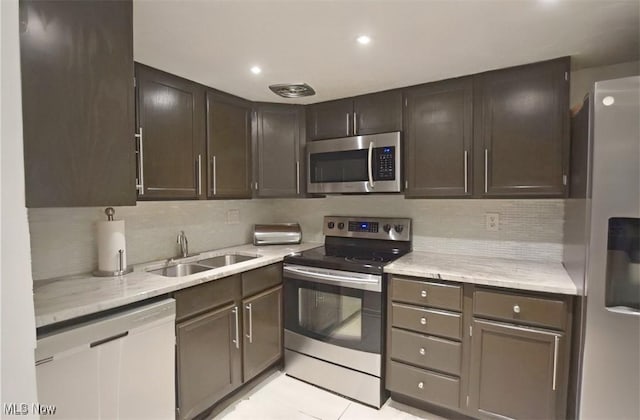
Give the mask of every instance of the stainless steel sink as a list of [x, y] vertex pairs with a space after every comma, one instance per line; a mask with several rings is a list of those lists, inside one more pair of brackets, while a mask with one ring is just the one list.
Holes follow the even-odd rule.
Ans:
[[224, 254], [226, 255], [217, 256], [197, 261], [197, 263], [205, 266], [213, 268], [217, 268], [234, 264], [258, 258], [258, 256], [249, 256], [234, 254]]
[[205, 271], [210, 270], [212, 268], [195, 264], [181, 263], [167, 266], [162, 268], [153, 270], [149, 270], [150, 273], [158, 274], [167, 277], [180, 277]]

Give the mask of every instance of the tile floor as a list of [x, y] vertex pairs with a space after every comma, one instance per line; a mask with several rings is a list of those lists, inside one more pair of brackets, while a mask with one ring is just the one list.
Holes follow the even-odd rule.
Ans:
[[339, 396], [277, 372], [270, 376], [261, 384], [248, 393], [243, 399], [232, 405], [215, 417], [216, 420], [387, 420], [412, 420], [416, 419], [443, 420], [443, 418], [390, 400], [379, 410], [374, 409]]

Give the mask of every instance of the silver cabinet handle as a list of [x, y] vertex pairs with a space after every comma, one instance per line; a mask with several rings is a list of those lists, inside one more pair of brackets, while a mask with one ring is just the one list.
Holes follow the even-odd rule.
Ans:
[[466, 149], [464, 152], [464, 189], [465, 195], [468, 191], [468, 152]]
[[139, 175], [138, 179], [139, 183], [136, 186], [139, 192], [139, 195], [144, 195], [144, 166], [143, 143], [143, 131], [142, 127], [139, 127], [139, 133], [134, 134], [136, 139], [137, 138], [139, 142]]
[[427, 291], [423, 290], [424, 291], [421, 291], [420, 295], [422, 298], [426, 298], [427, 296]]
[[426, 325], [427, 321], [425, 317], [422, 317], [420, 320], [420, 324], [425, 325]]
[[247, 335], [245, 336], [249, 339], [249, 343], [252, 343], [252, 304], [247, 304], [245, 307], [248, 312], [249, 326], [249, 331]]
[[484, 150], [484, 192], [487, 193], [488, 191], [488, 150], [486, 147]]
[[373, 142], [369, 142], [368, 155], [368, 173], [369, 183], [372, 189], [373, 187], [374, 189], [374, 184], [372, 170], [373, 163], [372, 165], [373, 149]]
[[424, 348], [420, 348], [419, 350], [419, 354], [424, 356], [426, 353], [425, 349]]
[[238, 308], [236, 305], [232, 310], [233, 315], [234, 313], [235, 319], [235, 339], [231, 341], [235, 344], [236, 349], [239, 349], [239, 319]]
[[199, 154], [197, 160], [197, 169], [198, 173], [197, 180], [197, 186], [198, 196], [200, 196], [202, 192], [201, 190], [202, 182], [202, 175], [201, 154]]
[[213, 193], [214, 197], [217, 193], [216, 166], [216, 157], [214, 154], [211, 158], [212, 174], [212, 185]]
[[353, 116], [353, 135], [357, 135], [357, 112], [354, 111]]
[[553, 373], [552, 390], [556, 390], [557, 365], [558, 353], [559, 341], [559, 337], [555, 335], [554, 340], [554, 354], [553, 369]]
[[300, 162], [298, 161], [296, 161], [296, 194], [300, 194]]
[[519, 305], [514, 305], [513, 310], [513, 311], [515, 314], [519, 314], [521, 311], [521, 307], [520, 309]]
[[350, 113], [346, 113], [346, 118], [347, 130], [347, 134], [349, 134], [350, 118]]
[[417, 386], [419, 389], [423, 389], [424, 388], [424, 384], [423, 382], [419, 382]]

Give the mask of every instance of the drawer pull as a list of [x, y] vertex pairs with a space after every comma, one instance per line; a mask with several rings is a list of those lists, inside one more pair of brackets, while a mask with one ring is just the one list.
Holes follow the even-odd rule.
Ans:
[[421, 389], [425, 388], [424, 387], [424, 383], [423, 382], [419, 382], [418, 384], [418, 388]]
[[419, 353], [419, 354], [423, 356], [427, 353], [426, 352], [424, 348], [420, 348]]
[[427, 293], [424, 289], [422, 292], [421, 290], [421, 296], [422, 298], [426, 298], [427, 297]]
[[422, 317], [420, 320], [420, 324], [425, 325], [426, 325], [427, 321], [425, 317]]
[[515, 314], [519, 314], [521, 311], [521, 309], [519, 305], [514, 305], [513, 310], [513, 311]]

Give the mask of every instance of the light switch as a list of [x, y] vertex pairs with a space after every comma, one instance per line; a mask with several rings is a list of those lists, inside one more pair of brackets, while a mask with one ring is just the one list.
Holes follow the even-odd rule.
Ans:
[[240, 211], [237, 209], [231, 209], [226, 211], [226, 224], [239, 224], [240, 222]]
[[485, 227], [487, 231], [499, 231], [499, 214], [497, 213], [485, 213]]

